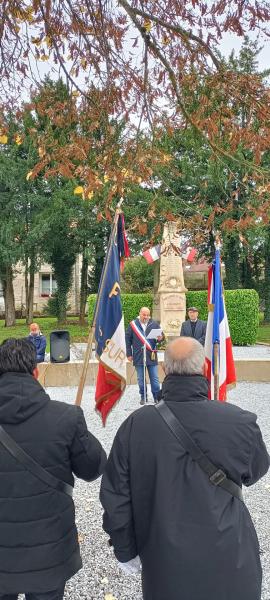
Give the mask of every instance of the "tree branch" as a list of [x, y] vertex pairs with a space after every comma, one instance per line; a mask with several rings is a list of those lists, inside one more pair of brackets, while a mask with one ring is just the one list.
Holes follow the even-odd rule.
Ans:
[[[183, 41], [192, 40], [199, 44], [206, 52], [211, 58], [217, 69], [220, 70], [221, 64], [207, 43], [203, 41], [200, 37], [192, 33], [187, 31], [181, 27], [168, 23], [162, 19], [144, 11], [133, 7], [130, 7], [135, 15], [143, 17], [144, 19], [152, 21], [163, 27], [168, 30], [173, 32], [179, 34]], [[129, 4], [126, 2], [118, 1], [124, 8], [124, 4]]]

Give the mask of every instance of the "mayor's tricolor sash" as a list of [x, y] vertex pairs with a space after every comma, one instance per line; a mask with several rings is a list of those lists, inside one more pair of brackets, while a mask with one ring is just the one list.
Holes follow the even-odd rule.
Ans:
[[134, 320], [130, 322], [130, 324], [133, 331], [142, 344], [146, 346], [147, 350], [151, 351], [152, 352], [154, 351], [151, 345], [143, 333], [139, 328]]

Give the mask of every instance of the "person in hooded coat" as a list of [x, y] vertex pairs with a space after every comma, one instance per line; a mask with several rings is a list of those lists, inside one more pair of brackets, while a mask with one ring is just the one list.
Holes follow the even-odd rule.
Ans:
[[[143, 600], [261, 600], [261, 569], [258, 539], [248, 510], [244, 502], [219, 486], [213, 485], [206, 474], [181, 445], [154, 406], [148, 405], [134, 412], [121, 426], [115, 438], [101, 484], [101, 501], [104, 508], [103, 528], [108, 534], [120, 567], [126, 574], [138, 572], [141, 562]], [[166, 376], [162, 388], [162, 399], [211, 461], [239, 486], [251, 486], [268, 471], [269, 458], [255, 415], [228, 403], [209, 401], [207, 396], [208, 384], [203, 374], [204, 364], [204, 349], [198, 341], [183, 336], [170, 343], [165, 351], [164, 366]]]
[[[49, 486], [31, 473], [0, 443], [0, 600], [17, 600], [18, 593], [26, 593], [26, 600], [63, 600], [65, 582], [75, 574], [82, 566], [75, 519], [74, 504], [70, 496]], [[99, 441], [88, 431], [82, 408], [57, 401], [52, 401], [37, 380], [36, 353], [34, 345], [25, 339], [9, 339], [0, 345], [0, 424], [19, 446], [55, 478], [72, 486], [74, 482], [73, 474], [86, 481], [93, 481], [102, 474], [106, 461], [106, 455]]]

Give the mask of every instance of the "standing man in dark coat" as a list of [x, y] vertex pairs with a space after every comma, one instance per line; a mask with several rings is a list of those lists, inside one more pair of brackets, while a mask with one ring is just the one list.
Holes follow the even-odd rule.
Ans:
[[205, 341], [206, 329], [207, 325], [206, 321], [200, 320], [198, 318], [199, 310], [195, 307], [190, 307], [188, 310], [188, 320], [182, 323], [180, 332], [180, 336], [192, 337], [200, 342], [204, 347]]
[[[250, 515], [243, 501], [218, 485], [214, 485], [199, 465], [183, 447], [164, 421], [156, 407], [151, 405], [133, 413], [121, 426], [116, 436], [102, 480], [101, 501], [105, 510], [103, 527], [110, 536], [119, 565], [125, 573], [136, 572], [141, 560], [143, 600], [261, 600], [261, 570], [258, 540]], [[252, 485], [268, 471], [269, 457], [254, 414], [227, 403], [209, 401], [207, 397], [207, 382], [204, 376], [204, 349], [195, 339], [179, 338], [169, 344], [165, 352], [164, 367], [166, 376], [162, 388], [163, 400], [200, 448], [218, 469], [222, 469], [237, 486]]]
[[[71, 496], [50, 486], [35, 476], [10, 454], [0, 442], [0, 479], [1, 483], [0, 506], [0, 600], [17, 600], [18, 593], [26, 593], [26, 600], [63, 600], [65, 582], [75, 574], [82, 566], [75, 522], [74, 504]], [[87, 429], [83, 411], [79, 407], [61, 402], [51, 401], [37, 380], [36, 357], [34, 345], [24, 339], [9, 339], [0, 345], [0, 424], [16, 443], [49, 473], [62, 482], [73, 486], [74, 482], [73, 474], [86, 481], [92, 481], [102, 474], [106, 461], [106, 455], [99, 442]]]
[[163, 339], [163, 335], [157, 337], [157, 339], [147, 339], [148, 336], [153, 329], [160, 329], [160, 324], [150, 318], [150, 311], [148, 307], [142, 307], [137, 318], [129, 324], [126, 333], [126, 351], [128, 360], [133, 363], [136, 369], [140, 395], [141, 397], [141, 404], [144, 404], [147, 397], [147, 389], [144, 391], [144, 344], [146, 344], [146, 367], [148, 371], [151, 387], [151, 389], [154, 401], [157, 402], [160, 387], [158, 375], [158, 361], [156, 343]]

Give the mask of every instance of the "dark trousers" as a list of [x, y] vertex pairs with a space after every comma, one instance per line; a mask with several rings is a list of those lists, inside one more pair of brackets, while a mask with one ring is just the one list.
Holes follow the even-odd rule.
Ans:
[[[64, 592], [64, 588], [44, 593], [26, 593], [25, 595], [25, 599], [28, 600], [63, 600]], [[18, 594], [3, 594], [5, 595], [0, 595], [0, 600], [17, 600], [18, 598]]]

